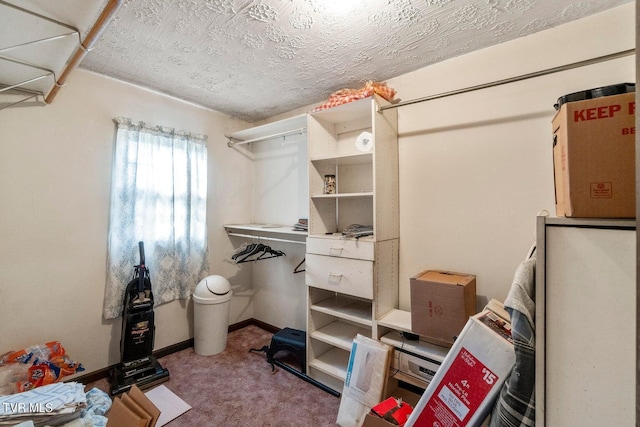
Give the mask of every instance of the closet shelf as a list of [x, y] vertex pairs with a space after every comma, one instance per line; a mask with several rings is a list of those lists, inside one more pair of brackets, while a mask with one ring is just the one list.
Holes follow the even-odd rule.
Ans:
[[366, 326], [371, 327], [373, 322], [371, 318], [372, 314], [372, 307], [370, 301], [365, 301], [345, 296], [341, 294], [337, 294], [331, 297], [310, 305], [310, 310], [327, 314]]
[[229, 140], [227, 144], [230, 147], [240, 144], [250, 143], [286, 137], [292, 135], [302, 134], [306, 132], [307, 115], [303, 114], [297, 116], [243, 130], [234, 132], [226, 136]]
[[334, 346], [333, 348], [309, 362], [309, 366], [325, 373], [341, 381], [346, 380], [346, 375], [349, 356], [350, 353]]
[[351, 198], [349, 199], [360, 198], [373, 198], [373, 192], [359, 192], [357, 193], [348, 193], [326, 194], [312, 195], [311, 198], [314, 199], [344, 199]]
[[312, 158], [309, 160], [313, 163], [323, 163], [340, 166], [353, 165], [364, 164], [368, 164], [372, 163], [373, 153], [369, 152], [367, 153], [363, 153], [350, 155], [336, 156], [324, 157]]
[[292, 243], [306, 244], [307, 231], [294, 231], [291, 226], [287, 226], [274, 224], [227, 224], [222, 227], [224, 227], [228, 235], [232, 236], [256, 239], [260, 239]]
[[370, 336], [371, 332], [371, 328], [365, 328], [339, 321], [335, 321], [317, 330], [312, 331], [310, 335], [312, 339], [316, 339], [347, 351], [351, 351], [352, 344], [357, 334], [365, 336]]
[[393, 309], [388, 313], [378, 320], [378, 324], [392, 329], [404, 332], [412, 333], [411, 326], [411, 312], [397, 309]]

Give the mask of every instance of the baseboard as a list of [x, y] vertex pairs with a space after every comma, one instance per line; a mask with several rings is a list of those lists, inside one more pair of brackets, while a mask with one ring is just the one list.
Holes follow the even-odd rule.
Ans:
[[[75, 377], [69, 380], [85, 384], [91, 383], [108, 377], [110, 372], [116, 365], [112, 365], [105, 368]], [[228, 326], [228, 332], [233, 332], [248, 326], [254, 325], [274, 334], [282, 329], [266, 323], [252, 318]], [[154, 351], [153, 354], [158, 359], [168, 355], [194, 346], [194, 338], [189, 339]]]

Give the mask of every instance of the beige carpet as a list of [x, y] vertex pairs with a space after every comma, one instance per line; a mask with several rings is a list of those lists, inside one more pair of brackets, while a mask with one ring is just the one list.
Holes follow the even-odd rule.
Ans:
[[[253, 325], [229, 333], [226, 351], [212, 356], [197, 355], [192, 347], [161, 358], [159, 363], [170, 372], [170, 380], [161, 384], [168, 388], [193, 408], [170, 423], [169, 427], [189, 426], [262, 427], [268, 426], [291, 427], [311, 426], [315, 427], [335, 426], [340, 403], [340, 399], [277, 367], [273, 373], [264, 353], [248, 352], [252, 348], [259, 348], [270, 343], [273, 334]], [[86, 391], [94, 386], [107, 392], [110, 384], [104, 379], [87, 385]]]

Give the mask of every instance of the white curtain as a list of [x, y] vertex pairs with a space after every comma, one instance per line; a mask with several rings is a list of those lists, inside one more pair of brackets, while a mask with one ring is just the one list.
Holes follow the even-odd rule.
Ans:
[[195, 286], [209, 272], [206, 215], [207, 179], [207, 159], [206, 136], [174, 131], [169, 128], [147, 126], [142, 122], [136, 123], [124, 118], [116, 118], [116, 141], [113, 167], [108, 245], [107, 275], [103, 313], [105, 320], [122, 315], [124, 293], [127, 283], [132, 279], [135, 265], [140, 263], [138, 244], [141, 240], [144, 244], [146, 265], [149, 269], [155, 305], [188, 297]]

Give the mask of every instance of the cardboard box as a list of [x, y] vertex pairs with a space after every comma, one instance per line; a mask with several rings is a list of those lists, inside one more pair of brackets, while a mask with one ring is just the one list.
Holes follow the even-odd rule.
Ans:
[[[387, 393], [387, 397], [400, 398], [404, 402], [413, 407], [417, 404], [420, 398], [420, 395], [401, 387], [396, 386], [392, 392]], [[397, 425], [390, 422], [373, 413], [369, 412], [365, 417], [362, 427], [397, 427]]]
[[490, 310], [485, 310], [469, 319], [463, 330], [407, 421], [406, 427], [432, 427], [437, 425], [455, 427], [479, 425], [491, 411], [507, 376], [513, 368], [515, 361], [515, 353], [511, 336], [511, 325]]
[[476, 279], [474, 275], [437, 270], [426, 270], [410, 279], [411, 313], [411, 326], [413, 332], [437, 344], [450, 346], [465, 325], [469, 317], [476, 313]]
[[124, 426], [147, 427], [154, 427], [160, 415], [160, 411], [134, 383], [129, 392], [114, 399], [112, 406], [107, 415], [107, 427], [120, 427]]
[[557, 216], [597, 218], [635, 218], [635, 92], [578, 101], [568, 102], [562, 105], [552, 122], [554, 146], [553, 153]]

